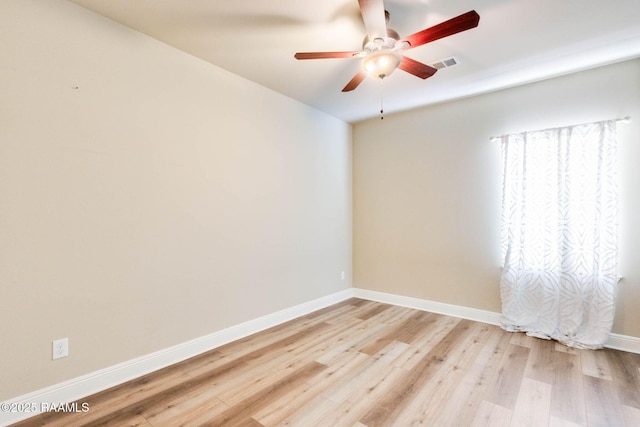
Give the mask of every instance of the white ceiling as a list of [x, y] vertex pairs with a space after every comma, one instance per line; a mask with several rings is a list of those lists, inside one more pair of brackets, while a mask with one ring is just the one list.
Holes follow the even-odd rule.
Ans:
[[[405, 55], [428, 64], [454, 56], [460, 61], [459, 65], [441, 70], [425, 81], [399, 70], [384, 80], [384, 106], [387, 113], [398, 111], [521, 84], [640, 56], [640, 0], [385, 0], [385, 7], [390, 13], [389, 27], [394, 29], [403, 37], [471, 10], [476, 10], [481, 17], [479, 27], [409, 50]], [[299, 51], [348, 51], [361, 49], [365, 31], [356, 0], [71, 0], [76, 3], [227, 70], [349, 122], [357, 121], [378, 115], [380, 107], [380, 82], [368, 77], [353, 93], [340, 91], [360, 68], [359, 59], [329, 59], [298, 61], [292, 56]]]

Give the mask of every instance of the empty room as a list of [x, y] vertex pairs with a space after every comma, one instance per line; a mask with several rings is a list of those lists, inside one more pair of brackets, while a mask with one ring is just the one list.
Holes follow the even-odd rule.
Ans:
[[314, 2], [298, 0], [0, 0], [0, 367], [0, 426], [473, 426], [640, 426], [640, 3], [636, 0], [330, 0]]

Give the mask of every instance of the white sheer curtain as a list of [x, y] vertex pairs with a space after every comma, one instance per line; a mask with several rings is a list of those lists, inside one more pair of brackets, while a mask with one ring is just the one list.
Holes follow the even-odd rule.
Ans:
[[614, 316], [615, 289], [618, 281], [617, 269], [618, 237], [618, 199], [616, 181], [616, 121], [605, 121], [589, 124], [502, 136], [503, 178], [502, 223], [501, 232], [504, 267], [501, 279], [502, 327], [510, 331], [524, 331], [533, 336], [555, 339], [567, 345], [582, 348], [601, 348], [608, 339]]

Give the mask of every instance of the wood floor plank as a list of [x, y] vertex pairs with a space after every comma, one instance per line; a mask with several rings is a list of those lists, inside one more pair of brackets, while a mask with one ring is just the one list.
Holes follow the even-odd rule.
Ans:
[[316, 359], [320, 362], [328, 365], [332, 363], [334, 359], [343, 357], [343, 353], [349, 353], [358, 352], [361, 348], [374, 341], [380, 336], [378, 335], [390, 327], [383, 323], [378, 323], [373, 320], [366, 320], [347, 328], [348, 330], [344, 334], [327, 341], [327, 351], [321, 355]]
[[569, 353], [570, 354], [579, 355], [580, 351], [580, 349], [572, 348], [574, 347], [569, 347], [560, 343], [555, 343], [555, 350], [561, 352]]
[[448, 351], [445, 358], [438, 369], [434, 371], [428, 383], [419, 389], [404, 410], [399, 414], [394, 423], [407, 426], [431, 424], [436, 425], [447, 425], [453, 422], [448, 416], [453, 414], [447, 412], [447, 404], [451, 401], [457, 386], [463, 379], [466, 369], [461, 369], [462, 366], [470, 366], [481, 351], [486, 342], [492, 327], [478, 323], [471, 323], [467, 334], [459, 343]]
[[538, 425], [556, 427], [640, 426], [640, 355], [611, 350], [592, 351], [569, 348], [553, 342], [503, 331], [499, 327], [407, 308], [358, 299], [351, 299], [219, 347], [211, 351], [80, 400], [91, 405], [87, 414], [44, 413], [16, 425], [22, 427], [45, 426], [241, 426], [246, 427], [309, 426], [433, 426], [442, 427]]
[[510, 342], [509, 334], [494, 326], [491, 330], [491, 334], [469, 368], [465, 370], [465, 375], [458, 385], [444, 411], [448, 416], [442, 420], [442, 425], [452, 425], [467, 426], [473, 423], [484, 399], [488, 394], [492, 379], [496, 377], [504, 354]]
[[411, 344], [403, 354], [396, 359], [395, 366], [399, 367], [406, 370], [410, 370], [422, 360], [426, 354], [444, 338], [461, 320], [447, 316], [438, 316], [430, 321], [428, 320], [421, 325], [422, 331], [416, 339]]
[[581, 352], [580, 351], [582, 371], [584, 375], [588, 375], [593, 377], [611, 381], [612, 379], [611, 372], [608, 360], [604, 351], [585, 351]]
[[277, 326], [222, 346], [211, 352], [211, 357], [197, 357], [195, 361], [187, 361], [182, 369], [192, 377], [197, 377], [204, 373], [223, 366], [230, 370], [236, 365], [261, 358], [270, 357], [272, 352], [293, 347], [305, 337], [314, 336], [331, 327], [332, 326], [324, 322], [310, 322], [305, 319], [301, 325], [287, 322], [288, 327]]
[[360, 331], [364, 336], [356, 335], [357, 336], [350, 335], [341, 337], [337, 340], [333, 340], [333, 348], [330, 342], [328, 347], [328, 349], [316, 359], [318, 362], [330, 365], [343, 358], [349, 356], [349, 354], [360, 353], [359, 349], [369, 341], [370, 337], [375, 337], [377, 333], [386, 329], [386, 325], [376, 325]]
[[391, 305], [383, 304], [375, 304], [367, 310], [360, 313], [357, 317], [362, 320], [366, 320], [378, 315], [386, 311], [391, 309], [392, 307]]
[[[360, 320], [357, 324], [343, 323], [345, 324], [329, 324], [329, 328], [324, 332], [314, 335], [313, 339], [309, 340], [294, 347], [289, 353], [292, 354], [308, 354], [319, 360], [324, 357], [330, 358], [329, 354], [332, 354], [336, 348], [348, 343], [350, 350], [355, 351], [363, 340], [368, 342], [372, 337], [376, 337], [383, 330], [390, 326], [370, 319], [364, 321]], [[353, 336], [353, 340], [349, 339], [349, 336]]]
[[557, 353], [555, 349], [555, 342], [550, 340], [541, 339], [537, 339], [531, 344], [525, 372], [526, 377], [551, 384], [553, 380], [555, 368], [554, 360]]
[[[350, 310], [340, 313], [336, 313], [336, 315], [325, 321], [334, 324], [341, 324], [347, 322], [352, 322], [356, 320], [361, 323], [363, 313], [367, 313], [380, 304], [372, 301], [361, 300], [365, 302], [352, 306]], [[381, 305], [386, 306], [385, 303]]]
[[392, 305], [390, 309], [386, 310], [375, 317], [376, 322], [384, 323], [391, 326], [399, 323], [412, 316], [416, 311], [409, 308], [397, 306]]
[[327, 399], [335, 401], [337, 403], [343, 402], [365, 394], [378, 386], [376, 384], [383, 380], [384, 375], [391, 371], [393, 362], [405, 349], [409, 345], [395, 341], [389, 343], [387, 346], [368, 359], [367, 363], [360, 364], [360, 369], [352, 371], [352, 373], [343, 376], [344, 381], [337, 383], [332, 387], [324, 391], [323, 394]]
[[345, 300], [317, 310], [294, 319], [292, 322], [298, 323], [300, 321], [311, 319], [324, 321], [336, 317], [337, 315], [346, 311], [351, 312], [357, 307], [366, 303], [369, 301], [356, 298], [350, 298]]
[[618, 397], [612, 381], [589, 376], [584, 377], [587, 419], [589, 427], [598, 427], [625, 426], [624, 418]]
[[518, 392], [521, 385], [529, 354], [529, 348], [524, 347], [517, 345], [509, 344], [500, 363], [500, 369], [497, 371], [487, 395], [486, 400], [511, 410], [515, 408]]
[[587, 424], [578, 424], [553, 416], [551, 416], [549, 422], [549, 427], [587, 427]]
[[147, 421], [143, 416], [135, 415], [128, 418], [124, 419], [118, 421], [118, 426], [123, 427], [153, 427], [153, 425]]
[[548, 424], [550, 416], [550, 412], [552, 388], [551, 384], [525, 377], [522, 381], [512, 418], [511, 424], [515, 426], [526, 427], [530, 427], [543, 426]]
[[447, 355], [459, 342], [463, 340], [465, 331], [470, 328], [470, 321], [461, 320], [429, 352], [423, 357], [421, 361], [404, 375], [390, 392], [378, 403], [377, 407], [368, 412], [360, 421], [370, 427], [387, 425], [396, 418], [414, 397], [421, 387], [427, 383], [432, 375], [446, 359]]
[[396, 341], [403, 342], [409, 344], [413, 344], [418, 338], [424, 334], [424, 330], [426, 326], [434, 323], [437, 316], [430, 313], [418, 312], [414, 312], [410, 317], [406, 319], [402, 328], [398, 328], [395, 338]]
[[512, 411], [508, 409], [486, 401], [483, 401], [480, 405], [478, 412], [470, 426], [473, 427], [508, 427], [511, 425]]
[[[176, 395], [183, 393], [187, 390], [205, 383], [211, 385], [224, 384], [225, 379], [234, 376], [251, 361], [263, 357], [268, 357], [274, 351], [280, 350], [305, 337], [313, 334], [328, 326], [325, 324], [318, 324], [301, 331], [291, 333], [278, 341], [256, 349], [249, 353], [203, 373], [194, 378], [190, 377], [179, 381], [164, 378], [163, 382], [147, 380], [142, 388], [133, 388], [131, 392], [116, 394], [119, 400], [108, 402], [108, 406], [99, 406], [100, 399], [101, 393], [88, 400], [93, 408], [98, 405], [102, 410], [90, 411], [89, 415], [81, 414], [68, 414], [68, 421], [63, 421], [61, 425], [68, 425], [67, 422], [75, 422], [75, 418], [82, 418], [83, 422], [90, 420], [92, 425], [105, 425], [112, 424], [121, 418], [140, 413], [147, 407], [156, 405], [171, 399]], [[187, 377], [185, 373], [178, 371], [171, 375], [179, 375]], [[157, 392], [159, 387], [162, 393]], [[159, 371], [159, 375], [164, 371]]]
[[580, 358], [579, 354], [575, 354], [555, 351], [551, 362], [554, 368], [552, 386], [551, 408], [550, 414], [560, 419], [580, 425], [586, 425], [586, 412], [582, 370], [580, 364]]
[[302, 356], [292, 360], [290, 354], [281, 354], [275, 356], [271, 359], [247, 368], [242, 372], [237, 373], [234, 377], [229, 379], [217, 387], [218, 397], [221, 401], [230, 406], [236, 405], [250, 397], [254, 391], [278, 382], [284, 378], [290, 375], [310, 362]]
[[531, 348], [537, 339], [537, 338], [526, 335], [524, 332], [513, 332], [511, 335], [511, 344], [518, 345], [529, 348]]
[[360, 349], [360, 351], [366, 354], [373, 355], [386, 346], [391, 342], [396, 341], [410, 344], [421, 332], [429, 323], [428, 321], [415, 319], [414, 317], [409, 317], [390, 328], [380, 337], [366, 346]]
[[243, 401], [218, 415], [208, 420], [206, 424], [214, 426], [226, 426], [231, 427], [245, 425], [253, 416], [257, 411], [269, 405], [270, 401], [303, 384], [306, 379], [314, 376], [327, 368], [326, 366], [316, 362], [311, 362], [297, 370], [290, 375], [275, 383], [258, 391]]
[[[368, 356], [361, 353], [345, 353], [344, 357], [314, 377], [307, 379], [306, 384], [293, 391], [288, 395], [283, 395], [282, 398], [259, 410], [254, 414], [254, 418], [266, 426], [270, 426], [283, 424], [288, 425], [296, 424], [300, 420], [306, 420], [310, 426], [314, 424], [319, 410], [323, 414], [329, 413], [328, 406], [334, 412], [338, 405], [322, 396], [323, 392], [354, 370], [360, 369], [361, 365], [369, 360]], [[321, 416], [318, 421], [322, 420]], [[320, 408], [316, 408], [319, 404]]]
[[314, 318], [311, 319], [305, 319], [300, 323], [293, 321], [278, 325], [259, 332], [256, 334], [247, 336], [221, 346], [214, 350], [219, 353], [221, 357], [233, 358], [237, 358], [253, 352], [260, 348], [264, 348], [271, 344], [279, 343], [296, 333], [308, 328], [317, 328], [325, 323]]
[[[363, 353], [357, 352], [351, 352], [343, 351], [340, 356], [332, 358], [332, 363], [326, 365], [329, 367], [324, 371], [315, 377], [307, 380], [308, 383], [312, 385], [318, 382], [322, 382], [324, 387], [327, 388], [333, 385], [333, 383], [342, 379], [355, 370], [362, 369], [359, 367], [371, 359], [369, 356]], [[316, 359], [320, 364], [320, 361]]]
[[345, 333], [349, 326], [341, 325], [328, 325], [328, 327], [321, 330], [316, 334], [304, 337], [293, 347], [286, 346], [279, 350], [266, 353], [262, 359], [256, 359], [251, 368], [246, 369], [232, 379], [228, 379], [218, 387], [218, 396], [222, 401], [231, 406], [243, 400], [250, 395], [252, 391], [278, 381], [303, 365], [314, 360], [319, 361], [327, 351], [331, 350], [333, 339]]
[[285, 426], [304, 427], [321, 426], [325, 425], [324, 421], [327, 415], [335, 412], [338, 406], [335, 402], [331, 401], [320, 395], [316, 395], [310, 399], [307, 403], [298, 410], [289, 414], [287, 417], [280, 422], [273, 424], [267, 421], [263, 424], [266, 426]]
[[[325, 349], [331, 346], [332, 341], [339, 332], [345, 333], [348, 327], [343, 325], [329, 327], [330, 334], [326, 334], [324, 330], [310, 339], [299, 343], [298, 347], [282, 352], [273, 352], [271, 358], [261, 361], [254, 366], [218, 388], [218, 395], [221, 400], [230, 406], [237, 405], [249, 398], [255, 389], [268, 386], [277, 382], [310, 361], [318, 361], [324, 354]], [[318, 381], [310, 377], [307, 382], [319, 382], [322, 378], [335, 373], [335, 369], [328, 367], [325, 373], [318, 375]], [[344, 362], [341, 366], [340, 361], [331, 365], [340, 368], [352, 360], [348, 355], [355, 356], [355, 352], [346, 352], [347, 356], [343, 358]], [[263, 414], [259, 413], [256, 419], [262, 421]], [[306, 394], [307, 389], [299, 391]], [[277, 406], [277, 401], [271, 404]], [[273, 407], [269, 413], [274, 412]], [[282, 407], [279, 412], [282, 413]], [[354, 365], [351, 365], [352, 370]]]
[[135, 415], [139, 408], [157, 400], [159, 396], [168, 396], [176, 384], [186, 384], [190, 378], [184, 373], [177, 370], [164, 370], [150, 374], [107, 391], [101, 392], [81, 400], [89, 404], [90, 410], [86, 413], [44, 413], [42, 416], [47, 425], [54, 427], [60, 426], [62, 427], [81, 423], [99, 425], [103, 420], [118, 418], [121, 411], [123, 416]]
[[225, 351], [229, 353], [236, 354], [241, 351], [249, 352], [255, 350], [255, 347], [263, 346], [268, 343], [272, 343], [281, 339], [286, 335], [303, 330], [313, 325], [332, 323], [340, 323], [337, 319], [343, 318], [341, 316], [352, 317], [359, 310], [371, 308], [371, 304], [376, 304], [369, 301], [355, 298], [351, 298], [341, 302], [307, 314], [292, 320], [274, 326], [259, 332], [231, 342], [222, 346], [215, 350], [220, 352]]
[[623, 417], [626, 426], [640, 426], [640, 409], [627, 406], [623, 405], [622, 407]]
[[[359, 372], [371, 362], [371, 358], [361, 352], [345, 351], [326, 369], [313, 377], [307, 379], [303, 385], [287, 394], [282, 395], [279, 399], [273, 400], [268, 406], [257, 411], [254, 418], [265, 425], [296, 425], [301, 417], [308, 424], [316, 418], [318, 409], [314, 407], [319, 400], [325, 408], [331, 401], [321, 396], [326, 390], [337, 382], [343, 380], [355, 372]], [[290, 417], [295, 412], [297, 417]], [[331, 405], [337, 408], [337, 404]]]
[[640, 365], [640, 358], [633, 354], [606, 349], [601, 351], [606, 354], [610, 366], [612, 378], [616, 383], [619, 399], [621, 404], [638, 409], [640, 409], [640, 370], [636, 367]]
[[230, 408], [217, 398], [217, 390], [214, 388], [204, 388], [200, 388], [194, 389], [175, 397], [174, 399], [145, 409], [142, 414], [149, 422], [152, 426], [164, 426], [197, 425], [202, 424], [212, 417], [225, 411]]
[[387, 366], [389, 370], [382, 371], [375, 366], [372, 366], [365, 380], [358, 379], [358, 386], [352, 388], [347, 398], [341, 401], [336, 399], [330, 399], [337, 402], [337, 406], [333, 412], [326, 414], [322, 421], [322, 425], [338, 427], [343, 426], [351, 426], [358, 423], [360, 418], [367, 412], [376, 407], [376, 404], [400, 378], [405, 372], [398, 368], [391, 366]]

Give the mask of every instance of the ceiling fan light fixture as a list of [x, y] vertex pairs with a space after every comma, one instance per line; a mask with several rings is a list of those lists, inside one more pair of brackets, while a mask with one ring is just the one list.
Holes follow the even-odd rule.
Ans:
[[401, 55], [394, 51], [390, 50], [379, 50], [369, 53], [363, 61], [362, 66], [363, 70], [369, 75], [374, 78], [382, 79], [388, 77], [399, 65], [401, 61]]

